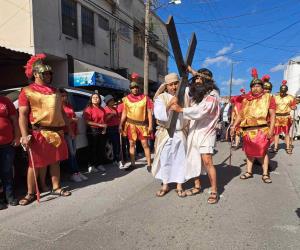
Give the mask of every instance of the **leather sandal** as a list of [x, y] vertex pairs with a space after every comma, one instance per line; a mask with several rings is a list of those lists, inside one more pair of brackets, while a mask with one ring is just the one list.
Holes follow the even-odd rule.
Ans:
[[201, 191], [201, 187], [194, 187], [190, 189], [185, 191], [186, 195], [189, 196], [193, 196], [200, 193]]
[[218, 203], [219, 199], [219, 196], [217, 192], [210, 192], [210, 195], [207, 201], [209, 204], [214, 204]]
[[262, 181], [267, 184], [273, 183], [272, 182], [272, 181], [269, 174], [263, 174], [262, 177]]
[[285, 150], [287, 154], [292, 154], [292, 148], [286, 148]]
[[169, 189], [160, 189], [160, 190], [156, 192], [156, 196], [158, 197], [162, 197], [166, 195], [169, 191]]
[[240, 179], [245, 180], [251, 178], [253, 178], [253, 173], [247, 172], [243, 174], [240, 176]]
[[24, 206], [28, 205], [34, 201], [36, 200], [36, 194], [33, 194], [27, 193], [26, 196], [19, 201], [19, 205]]
[[71, 195], [71, 192], [63, 189], [61, 188], [55, 188], [57, 189], [53, 189], [50, 194], [51, 195], [55, 195], [59, 196], [66, 197]]
[[187, 196], [186, 192], [182, 189], [176, 189], [175, 192], [177, 193], [178, 197], [183, 198]]

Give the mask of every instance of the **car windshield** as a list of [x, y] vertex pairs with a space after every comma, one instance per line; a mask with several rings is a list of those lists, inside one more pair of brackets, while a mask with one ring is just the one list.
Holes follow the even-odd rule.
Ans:
[[7, 97], [13, 102], [15, 102], [17, 100], [20, 93], [20, 90], [2, 90], [4, 91], [0, 91], [0, 95], [2, 96], [6, 96]]

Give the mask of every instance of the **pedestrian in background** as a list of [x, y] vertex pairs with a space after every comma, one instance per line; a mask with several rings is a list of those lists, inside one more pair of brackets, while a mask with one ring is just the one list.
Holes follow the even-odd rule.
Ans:
[[77, 125], [78, 119], [71, 104], [68, 102], [68, 98], [66, 90], [62, 89], [60, 89], [62, 100], [63, 109], [66, 115], [66, 116], [69, 120], [69, 122], [72, 134], [68, 134], [68, 131], [66, 127], [65, 132], [65, 139], [67, 143], [68, 147], [69, 156], [68, 161], [68, 165], [70, 169], [71, 173], [71, 175], [70, 179], [75, 182], [80, 182], [84, 180], [85, 180], [89, 179], [81, 173], [80, 174], [79, 168], [76, 157], [76, 136], [78, 132], [77, 129]]
[[123, 165], [122, 161], [120, 161], [120, 140], [119, 127], [121, 115], [123, 113], [119, 112], [119, 111], [115, 105], [115, 101], [113, 96], [112, 95], [109, 95], [105, 96], [104, 100], [107, 106], [104, 109], [106, 113], [107, 131], [106, 129], [107, 138], [112, 142], [113, 148], [113, 164], [118, 167], [122, 169]]
[[[0, 165], [0, 178], [2, 182], [3, 186], [3, 193], [5, 197], [8, 204], [14, 206], [18, 205], [18, 201], [14, 198], [13, 181], [13, 166], [15, 151], [14, 147], [20, 145], [20, 132], [18, 124], [18, 118], [16, 109], [11, 101], [6, 97], [0, 95]], [[0, 201], [0, 207], [6, 208], [4, 203]]]
[[88, 167], [88, 172], [99, 172], [97, 171], [105, 172], [106, 170], [103, 165], [105, 161], [105, 149], [106, 139], [105, 135], [107, 126], [106, 121], [106, 113], [103, 107], [101, 107], [101, 98], [98, 93], [94, 93], [91, 97], [86, 108], [83, 113], [83, 117], [87, 124], [87, 136], [88, 140], [90, 157], [89, 156], [90, 161]]

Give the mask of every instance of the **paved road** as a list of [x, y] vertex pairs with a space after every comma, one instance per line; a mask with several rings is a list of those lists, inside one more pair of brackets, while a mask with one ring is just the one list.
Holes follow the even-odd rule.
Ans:
[[[41, 205], [35, 203], [25, 207], [13, 207], [0, 212], [0, 249], [143, 249], [279, 249], [300, 249], [300, 143], [295, 143], [295, 154], [288, 156], [282, 149], [272, 160], [272, 184], [264, 184], [261, 179], [261, 172], [260, 167], [256, 165], [254, 178], [244, 181], [239, 179], [240, 172], [245, 170], [243, 152], [239, 150], [233, 153], [232, 167], [228, 167], [225, 161], [229, 152], [227, 143], [222, 143], [217, 146], [218, 153], [213, 157], [217, 168], [221, 199], [217, 205], [209, 205], [206, 201], [208, 197], [208, 184], [207, 177], [203, 177], [203, 186], [204, 192], [196, 196], [185, 198], [178, 198], [175, 192], [171, 192], [163, 198], [155, 198], [155, 192], [161, 186], [146, 171], [141, 162], [141, 167], [130, 173], [123, 172], [113, 167], [109, 167], [106, 177], [99, 174], [90, 175], [89, 181], [80, 184], [64, 183], [73, 189], [73, 196], [66, 198], [55, 198], [48, 196], [43, 197]], [[188, 188], [192, 183], [187, 183]]]

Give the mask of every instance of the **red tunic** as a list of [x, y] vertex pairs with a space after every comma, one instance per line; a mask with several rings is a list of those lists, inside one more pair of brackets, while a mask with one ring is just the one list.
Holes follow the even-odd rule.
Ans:
[[[55, 133], [61, 138], [61, 144], [57, 147], [50, 144], [42, 134], [42, 130], [32, 130], [31, 132], [32, 136], [31, 141], [30, 148], [32, 152], [33, 160], [34, 162], [32, 163], [30, 156], [29, 159], [29, 168], [34, 164], [35, 168], [47, 167], [47, 166], [58, 162], [64, 160], [68, 158], [68, 149], [62, 133]], [[36, 91], [41, 94], [46, 95], [53, 94], [57, 92], [56, 88], [48, 85], [41, 85], [33, 83], [28, 86], [32, 91]], [[31, 105], [23, 88], [19, 96], [19, 107], [30, 107], [29, 117], [29, 121], [32, 122], [34, 121], [33, 116], [31, 110]]]
[[11, 116], [16, 116], [17, 112], [12, 102], [7, 97], [1, 96], [0, 97], [0, 145], [11, 144], [14, 138], [14, 134], [12, 121], [10, 119]]
[[[68, 104], [64, 104], [63, 107], [65, 113], [67, 117], [70, 121], [70, 126], [72, 131], [74, 135], [77, 135], [77, 122], [72, 119], [77, 117], [76, 116], [76, 115], [72, 106], [73, 105]], [[66, 127], [65, 129], [65, 133], [68, 132]]]
[[[103, 107], [99, 106], [99, 107], [94, 106], [90, 106], [86, 108], [83, 113], [83, 118], [87, 121], [93, 122], [101, 124], [106, 124], [106, 112]], [[91, 125], [90, 126], [94, 128], [98, 128], [97, 126]]]
[[104, 109], [105, 110], [107, 119], [106, 119], [108, 127], [119, 126], [120, 123], [121, 113], [118, 109], [119, 108], [111, 107], [106, 106]]
[[[270, 141], [267, 137], [267, 135], [269, 131], [269, 127], [266, 127], [258, 128], [254, 126], [254, 129], [245, 130], [241, 133], [243, 133], [243, 149], [247, 156], [260, 158], [264, 156], [265, 156], [266, 152], [270, 145]], [[275, 110], [276, 108], [274, 97], [271, 97], [268, 106], [261, 105], [263, 110], [267, 112], [264, 113], [268, 114], [267, 110], [271, 109]], [[262, 99], [264, 93], [255, 96], [250, 92], [245, 97], [247, 101], [251, 103], [251, 101]], [[267, 117], [262, 117], [260, 118], [265, 120], [265, 124], [268, 124], [268, 115], [265, 116]], [[244, 100], [243, 104], [246, 104]], [[243, 105], [242, 110], [244, 107]]]

